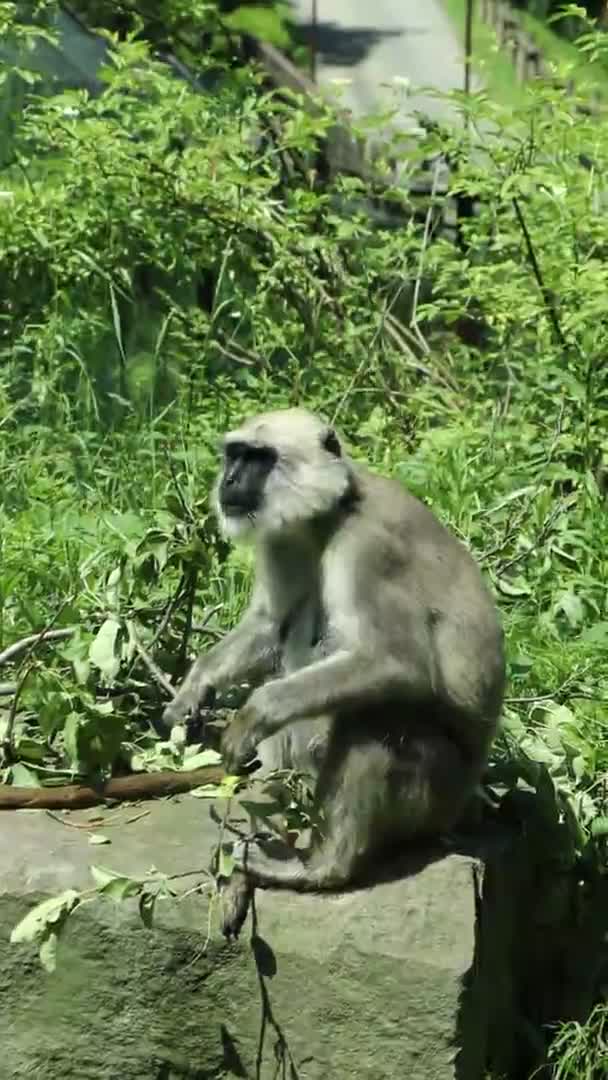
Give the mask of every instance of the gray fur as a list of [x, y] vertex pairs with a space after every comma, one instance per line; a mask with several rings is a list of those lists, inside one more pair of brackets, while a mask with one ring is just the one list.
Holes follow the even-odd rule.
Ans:
[[267, 768], [281, 766], [318, 767], [317, 796], [325, 816], [325, 836], [304, 859], [274, 859], [255, 843], [236, 849], [236, 860], [256, 884], [311, 889], [346, 885], [381, 849], [449, 829], [459, 816], [484, 767], [499, 721], [505, 675], [502, 633], [495, 604], [471, 555], [428, 509], [396, 481], [378, 476], [345, 457], [323, 421], [302, 410], [285, 410], [254, 418], [226, 439], [271, 447], [278, 453], [256, 510], [243, 518], [228, 516], [216, 505], [226, 535], [255, 543], [256, 579], [250, 608], [237, 628], [196, 662], [166, 714], [169, 723], [181, 722], [214, 689], [245, 680], [260, 683], [225, 734], [223, 748], [227, 768], [240, 769], [257, 751]]

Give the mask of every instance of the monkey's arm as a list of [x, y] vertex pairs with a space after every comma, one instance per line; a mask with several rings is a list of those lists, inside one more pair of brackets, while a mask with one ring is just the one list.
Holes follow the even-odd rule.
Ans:
[[400, 589], [396, 594], [393, 582], [376, 570], [375, 535], [372, 531], [370, 542], [366, 533], [341, 542], [326, 562], [323, 604], [341, 646], [329, 656], [318, 660], [286, 676], [267, 683], [255, 690], [224, 734], [223, 750], [227, 767], [243, 765], [260, 741], [290, 723], [312, 716], [369, 707], [371, 711], [391, 699], [412, 702], [428, 699], [434, 692], [433, 652], [429, 642], [426, 615], [416, 607], [414, 589]]
[[384, 702], [392, 696], [414, 701], [429, 694], [429, 679], [426, 662], [417, 662], [415, 658], [402, 658], [398, 661], [388, 655], [379, 658], [360, 650], [344, 650], [311, 664], [292, 674], [265, 684], [252, 694], [250, 701], [267, 719], [268, 724], [273, 730], [291, 722], [312, 715]]
[[256, 689], [224, 734], [221, 746], [227, 769], [237, 769], [251, 758], [258, 743], [287, 724], [318, 714], [381, 704], [391, 697], [414, 701], [428, 696], [430, 683], [426, 664], [413, 658], [398, 661], [386, 655], [380, 659], [364, 652], [343, 650], [285, 677], [274, 680]]
[[279, 629], [267, 612], [265, 604], [255, 597], [240, 623], [220, 641], [195, 661], [183, 682], [175, 698], [164, 711], [163, 720], [168, 727], [181, 723], [189, 713], [197, 710], [209, 696], [211, 692], [244, 680], [258, 681], [273, 671], [276, 666], [279, 654]]

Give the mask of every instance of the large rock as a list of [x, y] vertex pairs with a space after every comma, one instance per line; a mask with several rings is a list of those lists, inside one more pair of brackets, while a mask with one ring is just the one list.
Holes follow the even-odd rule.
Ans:
[[335, 1080], [482, 1080], [488, 1065], [511, 1074], [517, 1054], [515, 943], [521, 919], [520, 855], [517, 842], [498, 838], [487, 855], [449, 854], [410, 862], [406, 874], [339, 895], [301, 896], [269, 891], [257, 893], [257, 944], [252, 951], [249, 922], [236, 946], [223, 943], [216, 912], [199, 894], [157, 905], [154, 929], [143, 928], [132, 902], [93, 901], [73, 914], [59, 946], [57, 970], [51, 976], [42, 971], [34, 947], [8, 944], [11, 929], [34, 902], [65, 889], [90, 886], [89, 864], [97, 863], [138, 876], [153, 866], [172, 874], [207, 866], [218, 828], [210, 822], [207, 805], [187, 795], [180, 800], [152, 803], [138, 821], [132, 807], [113, 812], [114, 827], [100, 827], [112, 840], [111, 846], [91, 847], [86, 829], [71, 827], [91, 818], [92, 811], [59, 820], [43, 812], [3, 813], [0, 824], [0, 1080], [170, 1080], [176, 1078], [246, 1077]]

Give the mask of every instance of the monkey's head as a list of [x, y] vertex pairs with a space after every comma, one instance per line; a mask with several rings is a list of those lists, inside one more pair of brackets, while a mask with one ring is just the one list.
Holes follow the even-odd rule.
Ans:
[[317, 417], [301, 408], [269, 412], [247, 420], [239, 429], [228, 433], [223, 442], [224, 460], [214, 491], [216, 509], [222, 530], [226, 536], [234, 539], [249, 540], [259, 536], [288, 531], [335, 509], [352, 485], [352, 466], [343, 455], [339, 440], [332, 428]]

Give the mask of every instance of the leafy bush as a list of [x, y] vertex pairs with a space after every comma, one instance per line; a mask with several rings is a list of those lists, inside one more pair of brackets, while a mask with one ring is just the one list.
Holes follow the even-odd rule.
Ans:
[[[433, 202], [421, 220], [408, 213], [404, 191], [388, 186], [384, 198], [402, 211], [395, 228], [377, 228], [368, 211], [373, 192], [356, 176], [322, 182], [317, 149], [333, 118], [264, 91], [253, 72], [226, 64], [212, 91], [200, 92], [151, 57], [144, 38], [112, 39], [102, 97], [71, 90], [48, 98], [32, 95], [18, 128], [12, 160], [2, 173], [0, 212], [1, 305], [0, 310], [0, 641], [2, 646], [43, 629], [76, 628], [61, 643], [37, 643], [12, 671], [19, 699], [0, 712], [11, 735], [3, 778], [17, 784], [140, 765], [156, 744], [149, 722], [162, 703], [150, 666], [178, 679], [192, 654], [236, 618], [248, 592], [248, 565], [219, 541], [206, 507], [218, 433], [240, 415], [259, 408], [301, 402], [332, 416], [345, 428], [356, 454], [403, 479], [473, 548], [501, 597], [508, 642], [511, 681], [501, 762], [511, 746], [542, 764], [560, 790], [575, 801], [580, 824], [579, 848], [604, 820], [602, 779], [608, 760], [606, 729], [608, 612], [606, 604], [607, 334], [605, 317], [607, 224], [604, 187], [608, 154], [606, 130], [560, 91], [543, 84], [527, 88], [522, 109], [507, 115], [481, 93], [470, 99], [468, 125], [452, 132], [430, 131], [408, 154], [405, 173], [442, 151], [453, 161], [452, 194], [476, 198], [480, 211], [463, 222], [459, 244], [436, 227]], [[596, 50], [604, 43], [592, 35], [583, 45]]]

